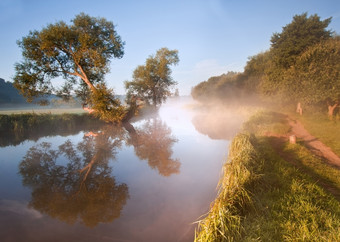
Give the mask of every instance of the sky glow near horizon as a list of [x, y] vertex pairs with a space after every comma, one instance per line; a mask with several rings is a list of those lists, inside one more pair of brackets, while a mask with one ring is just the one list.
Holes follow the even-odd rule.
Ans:
[[105, 77], [107, 84], [118, 94], [125, 94], [124, 81], [132, 79], [133, 70], [139, 65], [143, 65], [148, 56], [155, 54], [158, 49], [165, 47], [178, 50], [180, 61], [178, 65], [172, 67], [172, 77], [177, 83], [181, 95], [189, 95], [192, 87], [212, 76], [220, 75], [229, 71], [242, 71], [249, 57], [270, 49], [270, 37], [276, 32], [281, 32], [283, 27], [291, 22], [294, 15], [306, 12], [310, 15], [317, 14], [323, 19], [333, 17], [329, 28], [340, 35], [340, 0], [205, 0], [174, 0], [168, 1], [146, 0], [99, 0], [95, 1], [85, 0], [61, 0], [57, 1], [35, 0], [0, 0], [0, 27], [2, 35], [0, 49], [1, 56], [0, 63], [0, 77], [11, 82], [14, 75], [14, 64], [22, 60], [20, 49], [15, 42], [28, 35], [30, 30], [40, 30], [48, 24], [63, 20], [68, 23], [78, 14], [82, 12], [94, 17], [103, 17], [115, 24], [117, 32], [125, 43], [125, 53], [122, 59], [112, 59], [110, 66], [110, 72]]

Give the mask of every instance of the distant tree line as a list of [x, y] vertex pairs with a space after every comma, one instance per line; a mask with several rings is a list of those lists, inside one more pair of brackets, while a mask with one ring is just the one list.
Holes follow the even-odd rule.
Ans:
[[214, 101], [212, 102], [221, 101], [227, 101], [230, 103], [234, 103], [235, 101], [239, 102], [245, 93], [244, 87], [245, 75], [242, 73], [234, 72], [230, 72], [217, 76], [210, 77], [207, 81], [203, 81], [193, 88], [191, 94], [193, 98], [202, 101], [207, 102]]
[[18, 90], [14, 88], [12, 83], [10, 82], [6, 82], [4, 79], [0, 78], [0, 104], [5, 104], [9, 103], [22, 104], [26, 103], [25, 99], [19, 94]]
[[42, 95], [41, 97], [37, 97], [31, 102], [27, 102], [27, 101], [14, 86], [12, 82], [6, 82], [4, 79], [0, 78], [0, 107], [7, 107], [5, 108], [11, 107], [36, 108], [40, 108], [40, 106], [44, 106], [49, 105], [48, 108], [55, 107], [62, 107], [66, 108], [73, 107], [80, 107], [80, 100], [75, 97], [71, 97], [67, 100], [64, 100], [56, 95], [50, 94], [52, 95]]
[[281, 33], [274, 33], [271, 38], [271, 48], [266, 51], [250, 57], [242, 73], [235, 73], [231, 72], [218, 77], [213, 77], [206, 81], [199, 84], [192, 89], [192, 95], [196, 100], [204, 101], [216, 98], [228, 102], [232, 102], [236, 99], [251, 95], [255, 95], [264, 100], [269, 100], [277, 105], [297, 105], [302, 113], [302, 107], [322, 108], [324, 111], [328, 106], [328, 116], [333, 117], [335, 109], [339, 107], [340, 95], [340, 37], [330, 30], [327, 29], [331, 21], [331, 18], [323, 20], [316, 14], [309, 16], [305, 13], [294, 16], [292, 22], [284, 26]]

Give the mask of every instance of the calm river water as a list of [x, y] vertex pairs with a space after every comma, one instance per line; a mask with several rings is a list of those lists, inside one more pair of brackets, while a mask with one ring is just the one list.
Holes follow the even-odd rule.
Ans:
[[207, 212], [210, 204], [216, 196], [216, 188], [223, 163], [226, 159], [229, 141], [215, 134], [209, 134], [209, 124], [205, 123], [204, 117], [187, 108], [191, 101], [187, 99], [178, 102], [170, 101], [161, 108], [158, 114], [132, 124], [124, 128], [107, 125], [91, 130], [87, 129], [69, 135], [64, 133], [59, 135], [40, 137], [35, 141], [27, 140], [14, 144], [0, 147], [0, 241], [193, 241], [195, 224], [201, 215]]

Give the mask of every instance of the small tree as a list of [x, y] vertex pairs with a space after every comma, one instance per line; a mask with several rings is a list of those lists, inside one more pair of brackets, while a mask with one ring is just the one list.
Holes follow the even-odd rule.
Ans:
[[[70, 96], [73, 89], [76, 89], [76, 93], [85, 103], [89, 102], [91, 93], [97, 96], [98, 88], [103, 88], [107, 91], [104, 81], [104, 76], [109, 70], [109, 64], [112, 57], [117, 58], [121, 58], [124, 53], [123, 49], [124, 43], [115, 30], [113, 23], [103, 18], [95, 18], [82, 13], [72, 20], [72, 24], [69, 25], [62, 21], [47, 26], [40, 31], [31, 31], [28, 36], [22, 38], [18, 43], [22, 50], [23, 61], [15, 65], [16, 73], [14, 79], [14, 85], [30, 102], [35, 97], [51, 93], [55, 90], [61, 96], [66, 97]], [[52, 85], [52, 81], [58, 77], [63, 77], [65, 81], [64, 87], [57, 89]], [[121, 105], [118, 101], [110, 97], [109, 105]], [[113, 108], [105, 108], [100, 111], [111, 112]], [[110, 92], [109, 96], [112, 97], [114, 93]], [[103, 117], [107, 121], [112, 121], [107, 119]]]
[[166, 100], [171, 94], [171, 87], [177, 83], [171, 78], [171, 72], [170, 65], [176, 65], [179, 61], [178, 54], [178, 50], [170, 50], [166, 48], [162, 48], [156, 52], [156, 56], [150, 56], [146, 61], [145, 65], [138, 66], [133, 73], [133, 81], [125, 81], [125, 86], [127, 90], [127, 98], [129, 101], [136, 98], [140, 98], [141, 99], [150, 105], [156, 106]]

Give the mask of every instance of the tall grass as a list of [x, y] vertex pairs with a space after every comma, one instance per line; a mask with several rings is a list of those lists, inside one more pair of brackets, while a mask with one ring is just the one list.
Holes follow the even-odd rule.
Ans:
[[272, 147], [272, 140], [267, 137], [257, 137], [258, 142], [256, 146], [257, 151], [262, 155], [264, 161], [263, 165], [261, 185], [252, 190], [254, 204], [256, 212], [247, 214], [242, 225], [246, 232], [241, 240], [282, 241], [339, 241], [340, 237], [340, 205], [333, 195], [320, 186], [313, 176], [301, 169], [291, 164], [289, 160], [279, 155]]
[[260, 177], [258, 172], [261, 162], [258, 162], [256, 151], [253, 146], [249, 135], [239, 134], [233, 140], [230, 147], [229, 156], [228, 160], [223, 167], [223, 174], [219, 183], [219, 190], [218, 195], [211, 207], [207, 217], [198, 222], [198, 231], [195, 241], [234, 241], [240, 239], [242, 234], [244, 232], [241, 225], [243, 216], [247, 213], [248, 210], [253, 208], [253, 203], [249, 189], [257, 184]]
[[264, 135], [278, 130], [283, 134], [287, 132], [287, 126], [284, 115], [271, 112], [259, 112], [243, 126], [257, 135], [240, 134], [235, 137], [231, 144], [228, 160], [223, 167], [223, 173], [220, 179], [218, 195], [205, 218], [199, 221], [195, 241], [340, 241], [340, 205], [339, 200], [340, 189], [339, 170], [323, 164], [321, 160], [314, 156], [301, 144], [293, 146], [286, 143], [275, 143], [275, 137], [268, 137]]

